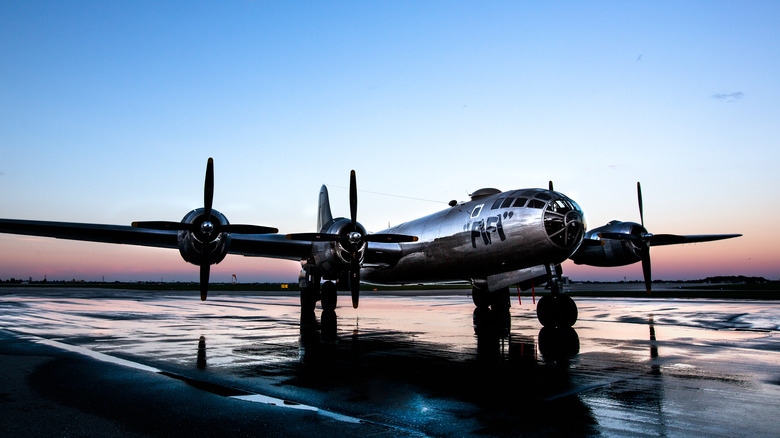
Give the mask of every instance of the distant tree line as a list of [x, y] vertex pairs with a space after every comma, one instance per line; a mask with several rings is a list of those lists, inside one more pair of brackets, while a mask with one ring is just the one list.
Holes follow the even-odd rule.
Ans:
[[740, 276], [721, 276], [709, 277], [699, 282], [712, 283], [734, 283], [757, 284], [764, 284], [770, 281], [763, 277], [747, 276], [738, 275]]
[[[74, 279], [68, 280], [49, 280], [45, 279], [38, 281], [34, 281], [31, 279], [21, 279], [12, 278], [4, 280], [0, 279], [0, 283], [11, 284], [111, 284], [142, 284], [146, 285], [159, 284], [195, 284], [195, 282], [182, 282], [178, 281], [170, 282], [149, 281], [123, 282], [117, 281], [111, 282], [78, 280]], [[661, 280], [654, 280], [653, 283], [699, 283], [722, 284], [764, 284], [772, 282], [764, 277], [737, 275], [739, 276], [720, 276], [708, 277], [704, 279], [692, 280], [677, 280], [673, 281]], [[593, 283], [642, 283], [642, 280], [620, 281], [585, 281], [569, 280], [573, 282], [590, 284]], [[278, 285], [284, 283], [247, 283], [256, 285], [260, 284], [271, 285]], [[426, 287], [431, 289], [431, 284]]]

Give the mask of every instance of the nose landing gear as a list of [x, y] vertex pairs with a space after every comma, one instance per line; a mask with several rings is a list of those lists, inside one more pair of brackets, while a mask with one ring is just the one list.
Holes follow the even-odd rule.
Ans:
[[551, 286], [551, 294], [547, 296], [542, 297], [537, 305], [537, 318], [544, 327], [561, 328], [570, 328], [577, 322], [578, 312], [576, 304], [571, 297], [561, 292], [561, 280], [560, 276], [561, 272], [559, 267], [552, 266], [548, 268], [549, 281]]

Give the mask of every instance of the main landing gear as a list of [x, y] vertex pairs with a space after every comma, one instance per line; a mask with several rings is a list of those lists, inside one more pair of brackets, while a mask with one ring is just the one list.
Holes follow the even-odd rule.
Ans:
[[510, 295], [509, 288], [507, 287], [491, 292], [485, 287], [475, 285], [472, 289], [472, 298], [475, 305], [478, 309], [485, 309], [490, 308], [495, 311], [509, 309], [510, 305]]
[[577, 306], [571, 297], [561, 292], [561, 281], [560, 276], [561, 272], [559, 266], [548, 268], [548, 274], [551, 287], [551, 294], [540, 299], [537, 305], [537, 318], [544, 327], [561, 328], [569, 328], [573, 326], [577, 320], [578, 314]]
[[321, 276], [312, 273], [304, 266], [299, 276], [301, 310], [306, 312], [315, 310], [317, 301], [321, 301], [322, 309], [330, 312], [335, 311], [337, 304], [337, 285], [332, 281], [326, 281], [320, 284]]

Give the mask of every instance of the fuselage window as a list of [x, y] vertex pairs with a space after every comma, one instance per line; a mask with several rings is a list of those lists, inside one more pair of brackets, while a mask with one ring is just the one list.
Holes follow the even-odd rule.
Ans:
[[536, 199], [531, 199], [533, 200], [530, 200], [527, 206], [527, 207], [532, 208], [536, 208], [541, 209], [545, 207], [546, 203], [540, 200]]
[[517, 198], [514, 203], [513, 207], [523, 207], [527, 201], [527, 198]]
[[479, 204], [481, 205], [476, 206], [473, 210], [470, 217], [473, 218], [474, 218], [478, 217], [484, 204]]
[[498, 198], [493, 204], [491, 208], [491, 209], [495, 209], [499, 208], [504, 200], [504, 198]]
[[572, 207], [567, 204], [564, 200], [556, 200], [550, 204], [550, 210], [560, 214], [565, 214], [572, 210]]
[[542, 200], [547, 201], [553, 198], [551, 196], [547, 194], [542, 192], [543, 193], [537, 193], [535, 197]]
[[506, 208], [510, 206], [511, 205], [514, 198], [506, 198], [501, 205], [501, 208]]

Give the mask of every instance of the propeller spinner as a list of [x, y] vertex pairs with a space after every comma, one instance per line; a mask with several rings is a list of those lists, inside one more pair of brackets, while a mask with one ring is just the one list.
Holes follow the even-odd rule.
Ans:
[[202, 251], [204, 255], [200, 260], [200, 298], [205, 301], [207, 297], [211, 261], [206, 255], [214, 249], [211, 245], [220, 233], [261, 234], [271, 234], [279, 232], [276, 228], [252, 225], [230, 224], [222, 224], [212, 213], [212, 209], [214, 189], [214, 168], [213, 159], [209, 158], [207, 164], [204, 187], [204, 205], [203, 210], [198, 219], [191, 222], [151, 221], [132, 222], [132, 227], [159, 230], [184, 231], [197, 234], [204, 243]]

